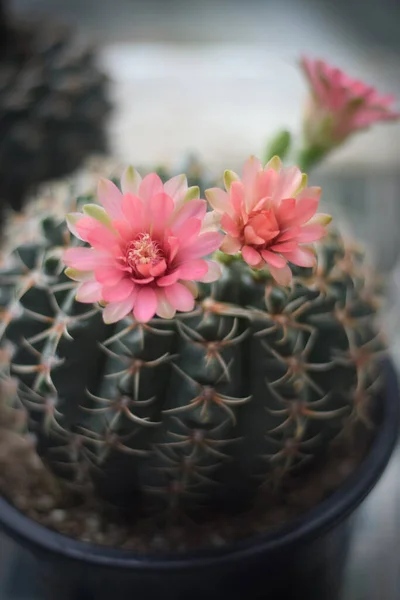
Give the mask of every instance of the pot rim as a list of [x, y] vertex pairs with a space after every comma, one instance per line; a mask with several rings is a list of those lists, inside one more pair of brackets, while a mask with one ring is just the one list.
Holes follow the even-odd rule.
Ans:
[[40, 552], [52, 553], [70, 559], [103, 567], [124, 569], [169, 571], [217, 566], [229, 562], [248, 560], [259, 554], [267, 555], [303, 544], [320, 536], [350, 515], [364, 499], [375, 485], [382, 474], [394, 449], [398, 435], [400, 416], [399, 386], [395, 369], [391, 360], [385, 358], [380, 365], [385, 377], [385, 387], [382, 393], [384, 407], [382, 419], [368, 454], [356, 470], [346, 480], [341, 487], [318, 505], [287, 524], [264, 534], [256, 534], [248, 538], [226, 546], [178, 553], [136, 554], [132, 551], [99, 545], [74, 539], [47, 528], [28, 517], [0, 496], [0, 527], [13, 538], [23, 545]]

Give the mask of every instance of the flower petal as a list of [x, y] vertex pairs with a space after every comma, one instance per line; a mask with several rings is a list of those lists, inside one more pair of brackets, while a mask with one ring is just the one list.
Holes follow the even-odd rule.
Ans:
[[164, 289], [165, 295], [168, 301], [175, 309], [183, 312], [187, 312], [193, 310], [194, 306], [194, 298], [192, 294], [188, 289], [188, 288], [180, 283], [176, 283]]
[[162, 182], [159, 176], [155, 173], [150, 173], [144, 177], [139, 187], [139, 196], [145, 203], [149, 202], [153, 195], [164, 193], [164, 188]]
[[203, 277], [198, 279], [198, 281], [200, 281], [204, 283], [211, 283], [217, 280], [221, 277], [222, 273], [221, 265], [215, 261], [209, 260], [211, 261], [206, 261], [208, 267], [208, 271], [207, 272]]
[[69, 230], [74, 236], [83, 241], [83, 239], [80, 235], [77, 229], [77, 226], [79, 222], [85, 216], [81, 214], [83, 213], [76, 212], [67, 214], [66, 219], [67, 226]]
[[100, 223], [111, 229], [112, 229], [112, 221], [110, 217], [105, 210], [105, 209], [97, 204], [88, 204], [83, 206], [83, 211], [87, 216], [91, 217], [96, 220]]
[[207, 208], [206, 202], [200, 199], [196, 199], [191, 201], [184, 204], [173, 217], [171, 224], [171, 228], [173, 232], [181, 228], [184, 223], [188, 220], [193, 218], [202, 220], [206, 214]]
[[221, 214], [226, 213], [232, 216], [234, 215], [234, 210], [230, 198], [229, 194], [223, 190], [219, 188], [210, 188], [205, 191], [205, 195], [208, 201], [211, 206], [216, 212]]
[[239, 237], [241, 232], [240, 231], [239, 227], [232, 217], [226, 213], [222, 215], [221, 220], [221, 228], [227, 233], [233, 237]]
[[157, 299], [157, 308], [156, 313], [159, 317], [167, 319], [171, 319], [175, 316], [176, 310], [168, 301], [165, 296], [164, 290], [161, 288], [156, 289]]
[[258, 265], [261, 261], [261, 256], [259, 252], [252, 247], [250, 246], [244, 246], [242, 249], [242, 256], [246, 263], [254, 267]]
[[208, 231], [218, 231], [220, 228], [220, 220], [221, 216], [215, 211], [209, 211], [211, 212], [207, 212], [204, 218], [202, 223], [201, 232], [204, 233]]
[[289, 286], [292, 280], [292, 273], [289, 265], [285, 265], [285, 267], [278, 269], [270, 265], [268, 265], [269, 270], [272, 277], [276, 280], [279, 285], [285, 286]]
[[164, 189], [165, 193], [169, 195], [173, 200], [176, 207], [178, 205], [184, 200], [188, 187], [186, 175], [182, 174], [173, 177], [164, 183]]
[[156, 282], [158, 286], [162, 287], [166, 287], [171, 285], [177, 282], [180, 277], [180, 267], [179, 267], [167, 275], [164, 276], [160, 278]]
[[107, 302], [118, 302], [124, 300], [132, 293], [135, 288], [135, 285], [131, 279], [123, 278], [117, 285], [103, 286], [103, 299]]
[[187, 261], [180, 265], [179, 270], [179, 279], [188, 280], [193, 280], [198, 281], [202, 279], [206, 275], [208, 271], [208, 266], [206, 261], [201, 259], [196, 259]]
[[287, 260], [298, 266], [303, 267], [313, 267], [316, 262], [316, 257], [314, 253], [311, 249], [307, 248], [298, 248], [293, 252], [284, 252], [283, 255]]
[[303, 243], [308, 243], [316, 241], [320, 239], [326, 235], [326, 230], [324, 226], [317, 224], [312, 225], [308, 225], [301, 227], [301, 230], [297, 236], [297, 241]]
[[220, 250], [225, 253], [228, 254], [235, 254], [240, 251], [242, 245], [239, 239], [235, 238], [230, 237], [232, 236], [226, 235], [221, 245]]
[[109, 216], [114, 219], [122, 219], [122, 211], [121, 206], [122, 194], [121, 192], [114, 183], [106, 179], [100, 179], [98, 186], [98, 198], [100, 202], [106, 211]]
[[109, 265], [113, 264], [113, 258], [107, 253], [103, 252], [99, 252], [91, 248], [80, 248], [68, 248], [63, 254], [63, 261], [67, 266], [80, 271], [92, 271], [97, 267], [105, 264]]
[[284, 268], [287, 263], [287, 261], [281, 256], [275, 253], [268, 250], [262, 250], [261, 253], [262, 258], [263, 258], [268, 265], [277, 268], [275, 269], [280, 269]]
[[76, 300], [83, 303], [89, 303], [100, 302], [102, 299], [102, 286], [96, 281], [88, 281], [81, 284], [78, 289], [76, 296]]
[[[107, 252], [112, 252], [116, 246], [118, 247], [119, 238], [112, 232], [109, 229], [93, 220], [98, 225], [93, 228], [89, 229], [86, 234], [86, 238], [88, 242], [93, 248]], [[78, 223], [78, 228], [83, 223], [83, 219], [79, 225]], [[91, 219], [88, 216], [87, 219]]]
[[132, 229], [136, 231], [140, 231], [144, 230], [146, 221], [145, 218], [145, 208], [141, 199], [137, 196], [131, 193], [127, 193], [123, 196], [121, 204], [123, 215], [129, 224]]
[[103, 266], [97, 267], [94, 271], [94, 275], [97, 281], [102, 284], [109, 286], [115, 285], [119, 283], [125, 276], [124, 272], [114, 266]]
[[155, 314], [157, 309], [158, 301], [156, 293], [151, 287], [146, 286], [140, 289], [135, 300], [134, 310], [133, 313], [136, 320], [140, 322], [148, 322]]
[[[207, 232], [199, 235], [197, 239], [190, 247], [184, 248], [183, 252], [187, 258], [201, 258], [210, 254], [219, 248], [224, 238], [223, 234], [211, 232]], [[181, 251], [177, 254], [180, 255]]]
[[152, 196], [149, 201], [148, 205], [150, 212], [150, 226], [152, 234], [156, 237], [162, 236], [174, 210], [174, 204], [173, 200], [170, 196], [163, 192]]
[[122, 301], [118, 302], [113, 302], [108, 304], [103, 311], [103, 321], [107, 324], [114, 323], [124, 318], [128, 313], [132, 311], [135, 301], [137, 293], [136, 288], [129, 297]]
[[123, 195], [130, 193], [134, 195], [138, 195], [140, 184], [142, 180], [140, 175], [132, 166], [128, 166], [125, 170], [122, 175], [121, 180], [121, 187]]

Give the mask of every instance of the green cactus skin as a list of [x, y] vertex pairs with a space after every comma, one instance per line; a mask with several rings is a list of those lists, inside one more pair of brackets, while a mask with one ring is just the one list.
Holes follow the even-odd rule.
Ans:
[[385, 349], [375, 324], [379, 298], [363, 264], [362, 252], [345, 244], [335, 231], [319, 245], [317, 270], [296, 268], [292, 289], [281, 288], [265, 273], [255, 272], [240, 260], [224, 256], [223, 278], [211, 286], [203, 285], [195, 311], [167, 321], [156, 318], [147, 325], [134, 322], [130, 316], [113, 326], [103, 324], [100, 307], [80, 304], [74, 300], [74, 283], [66, 278], [60, 258], [63, 247], [71, 243], [62, 215], [74, 205], [88, 202], [88, 194], [66, 188], [31, 205], [26, 219], [10, 222], [0, 270], [1, 344], [0, 381], [15, 391], [13, 403], [29, 412], [28, 427], [36, 435], [38, 451], [52, 471], [74, 489], [122, 507], [139, 508], [139, 515], [153, 511], [161, 519], [173, 519], [183, 514], [203, 518], [210, 510], [238, 511], [252, 506], [262, 493], [265, 499], [291, 477], [323, 460], [332, 441], [340, 435], [351, 435], [356, 422], [372, 427], [370, 404], [379, 383], [377, 361]]

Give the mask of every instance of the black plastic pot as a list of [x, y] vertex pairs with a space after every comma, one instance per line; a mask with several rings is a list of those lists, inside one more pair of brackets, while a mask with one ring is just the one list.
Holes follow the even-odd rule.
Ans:
[[229, 547], [179, 555], [156, 556], [143, 556], [75, 541], [45, 528], [26, 517], [4, 500], [0, 499], [0, 524], [9, 535], [30, 551], [36, 559], [38, 570], [43, 577], [45, 597], [55, 600], [150, 600], [164, 598], [199, 600], [213, 600], [226, 598], [230, 600], [256, 599], [281, 600], [335, 600], [338, 596], [354, 514], [362, 501], [372, 489], [383, 472], [394, 448], [399, 428], [400, 408], [398, 383], [392, 364], [388, 361], [382, 364], [386, 382], [381, 399], [382, 412], [375, 439], [368, 455], [356, 471], [336, 493], [294, 522], [270, 534], [257, 536]]

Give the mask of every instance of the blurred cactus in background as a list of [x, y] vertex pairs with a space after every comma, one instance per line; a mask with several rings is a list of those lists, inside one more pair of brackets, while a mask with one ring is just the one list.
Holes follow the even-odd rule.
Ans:
[[105, 122], [110, 106], [107, 96], [107, 79], [97, 68], [93, 51], [75, 40], [69, 29], [49, 22], [24, 22], [14, 19], [7, 14], [6, 5], [0, 2], [0, 205], [11, 205], [15, 210], [19, 210], [27, 193], [41, 181], [58, 177], [69, 173], [80, 165], [84, 157], [91, 153], [100, 153], [106, 151]]

